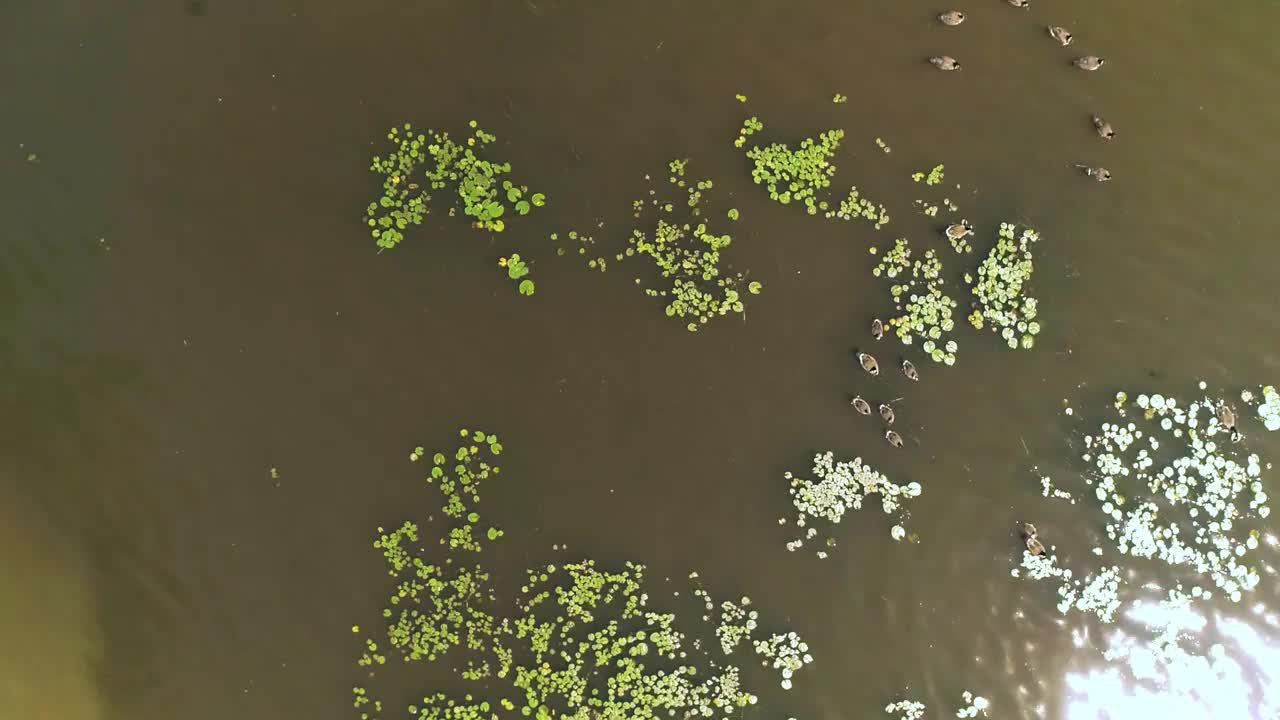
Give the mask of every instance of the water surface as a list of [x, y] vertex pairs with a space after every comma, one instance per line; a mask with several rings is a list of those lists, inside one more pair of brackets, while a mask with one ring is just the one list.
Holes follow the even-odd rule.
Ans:
[[[1008, 717], [1093, 717], [1068, 679], [1099, 664], [1097, 627], [1079, 648], [1053, 608], [1052, 589], [1011, 579], [1016, 522], [1030, 518], [1061, 543], [1088, 548], [1099, 535], [1086, 511], [1044, 504], [1031, 466], [1070, 473], [1063, 399], [1093, 419], [1117, 388], [1193, 390], [1196, 379], [1235, 388], [1280, 377], [1271, 178], [1280, 161], [1280, 105], [1268, 100], [1280, 57], [1270, 31], [1280, 11], [1266, 2], [1224, 10], [1190, 3], [1037, 2], [1029, 12], [982, 0], [958, 30], [938, 27], [930, 3], [705, 2], [164, 2], [104, 5], [52, 0], [0, 8], [3, 168], [0, 174], [0, 365], [6, 377], [0, 451], [5, 637], [20, 637], [3, 660], [0, 702], [30, 718], [347, 718], [355, 652], [348, 627], [377, 613], [383, 578], [370, 534], [431, 502], [404, 456], [413, 445], [446, 443], [457, 424], [488, 426], [505, 436], [507, 481], [485, 499], [517, 544], [495, 571], [553, 559], [553, 542], [605, 560], [642, 559], [657, 579], [699, 569], [713, 594], [745, 593], [811, 640], [817, 660], [789, 693], [765, 696], [772, 712], [819, 720], [870, 715], [906, 686], [939, 710], [971, 687]], [[1035, 353], [1008, 353], [991, 336], [962, 331], [956, 368], [924, 367], [918, 387], [891, 373], [875, 382], [855, 372], [850, 353], [889, 304], [866, 249], [900, 236], [935, 243], [934, 225], [911, 210], [922, 190], [907, 177], [942, 161], [965, 216], [988, 229], [1004, 218], [1030, 222], [1043, 232], [1036, 282], [1046, 330]], [[627, 265], [596, 275], [550, 253], [544, 234], [574, 226], [617, 241], [629, 233], [630, 204], [671, 157], [692, 157], [691, 173], [716, 179], [716, 201], [741, 209], [731, 260], [767, 285], [746, 316], [690, 336], [633, 288]], [[374, 184], [364, 169], [390, 124], [460, 128], [473, 117], [500, 137], [496, 151], [552, 203], [496, 239], [436, 215], [394, 252], [378, 254], [360, 222]], [[892, 545], [883, 516], [851, 517], [830, 560], [786, 552], [784, 469], [806, 470], [812, 451], [830, 448], [927, 488], [910, 518], [923, 544]], [[730, 142], [745, 112], [765, 118], [769, 139], [799, 139], [831, 126], [847, 130], [837, 184], [854, 183], [896, 215], [885, 230], [815, 220], [763, 198]], [[895, 453], [846, 404], [849, 393], [895, 398], [908, 450]], [[513, 249], [536, 258], [537, 297], [519, 299], [494, 264]], [[1280, 641], [1249, 603], [1277, 612], [1273, 573], [1241, 612]], [[1098, 187], [1071, 170], [1073, 161], [1107, 165], [1116, 180]], [[1087, 75], [1068, 67], [1077, 50], [1107, 56], [1105, 70]], [[1104, 146], [1087, 121], [1096, 110], [1115, 123], [1120, 137]], [[962, 73], [938, 74], [923, 59], [943, 51], [964, 61]], [[1058, 49], [1043, 31], [1047, 23], [1070, 26], [1078, 44]], [[1249, 447], [1275, 456], [1280, 446], [1258, 428]]]

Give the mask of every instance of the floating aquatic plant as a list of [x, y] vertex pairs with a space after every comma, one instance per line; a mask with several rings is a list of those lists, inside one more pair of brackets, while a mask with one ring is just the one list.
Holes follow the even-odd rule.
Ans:
[[897, 716], [894, 720], [921, 720], [927, 707], [924, 703], [911, 700], [902, 700], [888, 704], [885, 708], [885, 713]]
[[[1083, 461], [1090, 467], [1083, 479], [1097, 502], [1115, 554], [1138, 560], [1158, 560], [1195, 578], [1190, 597], [1208, 599], [1218, 591], [1236, 603], [1259, 583], [1258, 569], [1246, 564], [1245, 557], [1259, 547], [1259, 531], [1246, 528], [1249, 515], [1264, 519], [1271, 513], [1261, 476], [1264, 465], [1258, 455], [1233, 451], [1233, 430], [1220, 423], [1217, 413], [1222, 401], [1207, 396], [1187, 402], [1165, 394], [1141, 394], [1131, 401], [1128, 393], [1120, 392], [1111, 408], [1122, 419], [1132, 410], [1132, 421], [1108, 421], [1084, 438]], [[1065, 606], [1095, 611], [1106, 621], [1122, 605], [1117, 597], [1121, 566], [1112, 565], [1085, 582], [1059, 592]], [[1056, 566], [1056, 558], [1023, 559], [1032, 578], [1053, 577], [1071, 580], [1070, 570]], [[1102, 548], [1094, 548], [1094, 555], [1105, 554]]]
[[989, 701], [984, 697], [973, 694], [971, 691], [965, 690], [962, 695], [964, 704], [957, 710], [956, 715], [959, 718], [972, 718], [977, 716], [980, 712], [985, 715], [986, 710], [989, 706]]
[[943, 291], [942, 264], [935, 251], [928, 249], [921, 258], [911, 261], [911, 249], [906, 239], [898, 239], [891, 250], [884, 254], [873, 271], [874, 276], [901, 280], [890, 287], [890, 292], [899, 315], [889, 319], [887, 323], [901, 342], [909, 346], [918, 338], [922, 338], [921, 349], [934, 361], [953, 366], [958, 345], [949, 335], [955, 328], [954, 313], [957, 303]]
[[[847, 511], [861, 509], [864, 501], [870, 495], [878, 495], [883, 512], [900, 520], [906, 517], [905, 502], [920, 495], [922, 486], [915, 482], [899, 486], [857, 458], [851, 461], [835, 461], [833, 451], [814, 455], [812, 473], [817, 479], [800, 478], [787, 471], [784, 476], [789, 482], [793, 505], [797, 511], [795, 525], [805, 534], [787, 543], [787, 550], [794, 551], [818, 535], [818, 530], [810, 525], [812, 520], [821, 519], [834, 525], [840, 523]], [[834, 545], [834, 539], [828, 537], [827, 546]], [[784, 517], [779, 524], [787, 523]], [[818, 552], [825, 558], [825, 551]]]
[[752, 116], [744, 121], [734, 142], [734, 146], [740, 148], [744, 146], [750, 136], [764, 129], [763, 123], [756, 117]]
[[[897, 716], [894, 720], [922, 720], [927, 706], [922, 702], [906, 699], [891, 703], [885, 707], [885, 713]], [[990, 703], [986, 698], [974, 694], [967, 690], [962, 693], [963, 705], [956, 711], [956, 716], [960, 718], [974, 718], [980, 712], [985, 715]]]
[[534, 282], [526, 277], [529, 273], [529, 267], [521, 258], [519, 254], [513, 254], [509, 257], [499, 258], [499, 265], [506, 268], [509, 278], [518, 282], [518, 292], [522, 295], [530, 296], [534, 294], [535, 288]]
[[[407, 662], [434, 662], [450, 656], [461, 679], [484, 682], [487, 701], [464, 695], [429, 694], [407, 708], [419, 720], [496, 720], [499, 710], [541, 720], [654, 720], [670, 716], [731, 719], [758, 699], [743, 687], [738, 665], [706, 655], [699, 641], [687, 642], [688, 627], [652, 604], [642, 565], [631, 562], [616, 570], [602, 569], [592, 560], [530, 567], [512, 604], [500, 602], [481, 566], [460, 562], [483, 549], [470, 530], [482, 520], [478, 508], [482, 483], [500, 473], [491, 460], [502, 453], [502, 444], [490, 432], [462, 430], [457, 448], [430, 454], [421, 446], [409, 452], [410, 462], [429, 461], [428, 480], [444, 498], [441, 511], [451, 524], [433, 551], [419, 524], [409, 520], [393, 530], [380, 529], [375, 543], [397, 585], [384, 612], [389, 647]], [[790, 687], [792, 675], [813, 660], [804, 641], [793, 632], [758, 634], [758, 615], [745, 596], [737, 603], [721, 603], [716, 632], [726, 659], [748, 642], [765, 664], [779, 671], [783, 687]], [[365, 637], [358, 663], [372, 675], [387, 662], [387, 651], [373, 637]], [[360, 686], [353, 687], [353, 704], [363, 720], [381, 717], [382, 704]], [[699, 584], [694, 593], [706, 602], [708, 625], [715, 605]], [[501, 538], [504, 532], [490, 525], [485, 533], [490, 543]], [[504, 686], [518, 700], [503, 696]]]
[[[1096, 614], [1099, 619], [1107, 623], [1111, 623], [1120, 606], [1119, 589], [1121, 582], [1118, 566], [1110, 566], [1083, 579], [1075, 579], [1073, 570], [1061, 566], [1056, 555], [1049, 553], [1036, 555], [1024, 550], [1021, 567], [1029, 578], [1035, 580], [1056, 579], [1059, 584], [1057, 591], [1059, 596], [1058, 611], [1065, 614], [1073, 609]], [[1014, 569], [1013, 575], [1018, 578], [1023, 573]]]
[[1031, 349], [1041, 328], [1037, 318], [1037, 300], [1026, 292], [1034, 270], [1031, 247], [1039, 238], [1038, 232], [1026, 227], [1018, 235], [1016, 225], [1002, 222], [997, 243], [978, 268], [978, 276], [972, 287], [972, 292], [976, 299], [975, 308], [969, 319], [975, 328], [981, 329], [989, 323], [992, 330], [999, 332], [1010, 348]]
[[757, 654], [765, 658], [763, 665], [779, 670], [782, 679], [780, 685], [785, 690], [792, 689], [792, 675], [814, 659], [808, 652], [808, 646], [794, 631], [783, 634], [775, 634], [766, 640], [755, 640], [754, 647]]
[[[496, 136], [481, 130], [473, 119], [469, 124], [472, 134], [462, 143], [456, 142], [446, 133], [428, 129], [425, 133], [415, 133], [411, 124], [391, 129], [386, 137], [393, 143], [392, 153], [372, 158], [371, 170], [382, 177], [382, 196], [366, 208], [367, 223], [379, 247], [385, 249], [393, 248], [403, 240], [403, 233], [410, 225], [419, 225], [428, 212], [433, 192], [452, 189], [464, 214], [473, 218], [473, 226], [495, 232], [505, 230], [507, 208], [517, 215], [526, 215], [533, 208], [545, 205], [546, 196], [502, 177], [511, 171], [511, 164], [486, 160], [478, 152], [496, 140]], [[449, 211], [451, 216], [459, 206], [452, 206]]]
[[[810, 215], [823, 214], [827, 219], [838, 218], [845, 221], [861, 218], [872, 221], [878, 229], [890, 220], [885, 207], [860, 196], [856, 186], [835, 206], [828, 190], [837, 168], [831, 161], [844, 135], [844, 130], [831, 129], [819, 134], [818, 138], [805, 138], [796, 148], [780, 143], [752, 147], [746, 151], [746, 157], [753, 161], [752, 178], [756, 184], [764, 186], [772, 200], [785, 205], [793, 203], [803, 204]], [[755, 116], [745, 120], [734, 145], [742, 148], [750, 137], [765, 127]]]
[[[584, 259], [586, 266], [604, 273], [607, 269], [607, 259], [600, 254], [592, 258], [589, 254], [589, 248], [593, 248], [596, 244], [594, 237], [585, 233], [581, 233], [576, 230], [571, 229], [564, 234], [567, 240], [577, 244], [575, 254]], [[557, 243], [561, 240], [559, 232], [552, 232], [549, 237], [553, 243]], [[557, 247], [557, 256], [564, 256], [568, 250], [564, 247]], [[617, 260], [622, 260], [622, 254], [618, 254]], [[633, 254], [629, 248], [626, 255]]]
[[931, 169], [929, 173], [917, 172], [912, 174], [911, 179], [915, 182], [925, 181], [927, 186], [932, 186], [940, 184], [944, 178], [944, 165], [940, 164]]
[[[688, 182], [685, 178], [687, 160], [673, 160], [670, 164], [669, 187], [687, 198], [679, 205], [654, 199], [646, 206], [643, 202], [638, 206], [637, 217], [650, 205], [661, 215], [650, 233], [636, 227], [628, 241], [628, 249], [615, 258], [620, 260], [636, 256], [649, 258], [663, 279], [658, 286], [645, 288], [646, 295], [665, 299], [665, 315], [685, 321], [687, 330], [695, 331], [715, 317], [745, 312], [744, 299], [740, 291], [745, 279], [744, 273], [726, 273], [722, 268], [721, 252], [731, 244], [732, 238], [729, 234], [718, 235], [711, 231], [707, 220], [697, 220], [704, 193], [714, 188], [710, 180]], [[763, 287], [757, 282], [751, 282], [747, 290], [753, 295]], [[737, 211], [731, 209], [729, 217], [736, 220]], [[689, 213], [681, 218], [678, 213]]]
[[[1262, 388], [1263, 399], [1258, 408], [1258, 415], [1264, 422], [1265, 428], [1269, 431], [1280, 430], [1280, 395], [1274, 386], [1269, 385]], [[1252, 401], [1252, 395], [1246, 401], [1242, 394], [1242, 399], [1246, 402]]]

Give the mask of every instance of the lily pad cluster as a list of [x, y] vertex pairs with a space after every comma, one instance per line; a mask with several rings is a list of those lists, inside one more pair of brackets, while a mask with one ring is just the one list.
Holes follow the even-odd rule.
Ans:
[[[1024, 550], [1021, 567], [1026, 571], [1027, 576], [1034, 580], [1055, 579], [1059, 584], [1057, 591], [1059, 596], [1058, 611], [1066, 615], [1073, 608], [1082, 612], [1093, 613], [1103, 622], [1111, 623], [1121, 605], [1119, 590], [1122, 582], [1117, 565], [1107, 567], [1082, 579], [1075, 578], [1072, 569], [1060, 566], [1056, 555], [1050, 553], [1036, 555]], [[1016, 569], [1013, 573], [1017, 578], [1021, 573]]]
[[981, 712], [984, 716], [989, 705], [989, 701], [986, 698], [976, 695], [970, 691], [965, 690], [962, 694], [963, 705], [957, 710], [956, 715], [959, 718], [974, 718]]
[[958, 344], [948, 336], [955, 330], [954, 310], [958, 303], [943, 291], [942, 262], [933, 249], [926, 250], [922, 257], [912, 261], [910, 248], [906, 240], [900, 238], [873, 270], [874, 275], [891, 279], [903, 278], [889, 288], [894, 304], [899, 314], [886, 322], [903, 344], [911, 345], [917, 338], [921, 339], [921, 349], [935, 362], [954, 365]]
[[[831, 161], [843, 138], [844, 130], [828, 129], [816, 138], [805, 138], [796, 148], [780, 143], [752, 147], [746, 151], [746, 157], [753, 161], [752, 178], [756, 184], [764, 186], [771, 199], [785, 205], [793, 202], [804, 205], [809, 215], [822, 213], [826, 219], [836, 218], [848, 221], [858, 217], [873, 222], [878, 230], [891, 219], [884, 206], [861, 196], [855, 186], [836, 204], [828, 191], [837, 168]], [[757, 117], [745, 120], [734, 145], [742, 148], [750, 137], [765, 127]]]
[[481, 151], [497, 137], [482, 130], [473, 119], [469, 124], [472, 133], [462, 142], [454, 141], [448, 133], [430, 130], [417, 134], [409, 123], [391, 129], [386, 138], [394, 145], [387, 155], [374, 156], [370, 170], [382, 178], [382, 197], [368, 205], [366, 215], [371, 234], [380, 248], [391, 249], [403, 240], [403, 233], [410, 225], [419, 225], [429, 211], [433, 192], [453, 190], [458, 202], [448, 210], [451, 216], [460, 208], [464, 215], [473, 217], [473, 227], [501, 233], [511, 215], [524, 215], [546, 203], [545, 195], [504, 177], [511, 172], [511, 164], [482, 158]]
[[893, 720], [921, 720], [927, 707], [924, 703], [907, 699], [894, 702], [886, 705], [885, 712], [891, 716], [895, 716]]
[[676, 713], [707, 717], [724, 716], [757, 701], [756, 697], [741, 688], [739, 668], [706, 659], [703, 671], [689, 660], [685, 633], [676, 627], [676, 615], [650, 610], [642, 565], [629, 563], [618, 572], [601, 571], [589, 560], [558, 568], [552, 564], [532, 571], [519, 596], [516, 613], [511, 620], [510, 644], [521, 643], [525, 647], [503, 654], [496, 676], [510, 678], [513, 686], [525, 694], [525, 706], [538, 715], [538, 708], [550, 708], [550, 715], [569, 714], [580, 708], [604, 718], [650, 718]]
[[654, 227], [648, 232], [639, 228], [633, 230], [626, 250], [614, 258], [620, 260], [636, 256], [648, 258], [656, 268], [662, 280], [657, 286], [644, 288], [647, 295], [665, 299], [665, 315], [685, 321], [688, 331], [695, 331], [715, 317], [746, 312], [743, 293], [758, 294], [763, 286], [758, 282], [746, 282], [745, 273], [727, 273], [722, 267], [722, 251], [733, 242], [729, 234], [716, 234], [710, 229], [709, 220], [699, 218], [704, 193], [713, 189], [711, 180], [689, 182], [685, 178], [687, 160], [673, 160], [670, 164], [669, 188], [685, 197], [679, 204], [652, 198], [648, 204], [638, 201], [636, 214], [639, 218], [645, 209], [652, 207], [660, 214]]
[[[924, 703], [908, 699], [904, 699], [886, 705], [885, 712], [891, 716], [895, 716], [894, 720], [922, 720], [927, 707]], [[965, 689], [962, 695], [963, 703], [956, 712], [956, 718], [974, 718], [981, 712], [984, 716], [991, 703], [985, 698]]]
[[1280, 394], [1274, 386], [1268, 385], [1261, 389], [1263, 396], [1257, 410], [1258, 416], [1263, 420], [1266, 430], [1271, 431], [1280, 430]]
[[500, 258], [499, 265], [507, 270], [508, 277], [512, 280], [518, 282], [517, 290], [521, 295], [530, 296], [535, 293], [535, 285], [532, 279], [527, 278], [530, 272], [528, 264], [523, 261], [519, 254], [513, 254], [509, 257]]
[[1037, 321], [1037, 299], [1027, 294], [1027, 286], [1034, 271], [1031, 246], [1039, 240], [1039, 234], [1031, 228], [1023, 228], [1019, 235], [1016, 225], [1002, 222], [997, 243], [978, 268], [978, 276], [972, 287], [972, 292], [976, 299], [975, 307], [969, 319], [974, 328], [981, 329], [989, 323], [993, 331], [998, 331], [1011, 349], [1034, 347], [1034, 338], [1040, 331], [1040, 325]]
[[[861, 509], [864, 501], [871, 495], [878, 495], [882, 510], [900, 521], [906, 516], [905, 503], [921, 494], [922, 488], [916, 481], [899, 486], [858, 458], [848, 461], [835, 461], [833, 451], [814, 455], [812, 473], [816, 479], [803, 478], [788, 472], [783, 475], [790, 483], [789, 491], [797, 513], [794, 524], [804, 532], [802, 536], [788, 542], [786, 546], [789, 551], [794, 551], [804, 546], [805, 542], [816, 538], [820, 532], [810, 522], [820, 519], [834, 525], [841, 523], [846, 512]], [[826, 546], [835, 546], [834, 538], [827, 537]], [[816, 553], [821, 559], [828, 556], [824, 549]], [[785, 525], [787, 520], [783, 518], [778, 522]], [[894, 539], [900, 539], [895, 530]]]
[[911, 179], [917, 183], [923, 180], [927, 186], [932, 186], [940, 184], [944, 178], [944, 165], [940, 164], [931, 169], [927, 175], [923, 172], [917, 172], [912, 174]]
[[[570, 228], [565, 234], [565, 238], [570, 242], [577, 244], [576, 254], [586, 260], [587, 267], [604, 273], [607, 268], [607, 259], [600, 255], [591, 258], [588, 253], [588, 248], [593, 248], [596, 244], [594, 237]], [[559, 243], [562, 235], [558, 232], [551, 232], [549, 237], [553, 244]], [[562, 246], [557, 246], [557, 256], [565, 256], [569, 250]]]
[[[1264, 465], [1258, 454], [1246, 453], [1231, 439], [1240, 437], [1218, 419], [1223, 400], [1205, 396], [1188, 402], [1166, 394], [1141, 394], [1131, 401], [1128, 393], [1120, 392], [1110, 409], [1118, 416], [1085, 436], [1081, 459], [1089, 467], [1084, 479], [1101, 512], [1111, 552], [1134, 561], [1159, 561], [1184, 574], [1191, 598], [1208, 599], [1219, 593], [1236, 603], [1259, 584], [1259, 571], [1246, 560], [1259, 546], [1259, 531], [1249, 528], [1249, 517], [1266, 518], [1271, 513], [1262, 477]], [[1115, 592], [1125, 565], [1118, 563], [1096, 575], [1089, 584], [1097, 597], [1104, 600]], [[1023, 559], [1032, 577], [1068, 577], [1069, 570], [1056, 567], [1056, 558]], [[1104, 548], [1094, 548], [1094, 555], [1104, 556]]]
[[[483, 682], [484, 697], [434, 693], [409, 706], [409, 714], [421, 720], [496, 720], [498, 713], [542, 719], [622, 720], [676, 717], [731, 718], [758, 699], [742, 686], [741, 671], [731, 658], [747, 643], [766, 664], [780, 671], [783, 687], [790, 687], [792, 675], [813, 660], [804, 641], [794, 633], [763, 633], [749, 599], [719, 605], [722, 613], [716, 622], [723, 658], [714, 658], [702, 650], [701, 639], [688, 640], [689, 633], [702, 628], [679, 624], [675, 614], [653, 606], [643, 564], [628, 563], [615, 570], [599, 567], [592, 559], [528, 568], [518, 593], [506, 603], [491, 588], [489, 576], [473, 558], [504, 534], [491, 525], [482, 537], [477, 531], [482, 484], [501, 473], [493, 459], [504, 451], [496, 435], [463, 429], [457, 447], [430, 455], [420, 446], [409, 454], [411, 462], [429, 461], [428, 482], [440, 492], [446, 529], [436, 543], [428, 542], [417, 522], [408, 521], [391, 531], [380, 528], [375, 544], [397, 584], [383, 614], [390, 652], [366, 636], [358, 663], [374, 677], [391, 652], [398, 652], [405, 662], [441, 662], [449, 658], [461, 680]], [[362, 687], [354, 687], [352, 701], [362, 720], [381, 719], [383, 704]], [[705, 601], [709, 615], [716, 606], [699, 584], [694, 593]]]

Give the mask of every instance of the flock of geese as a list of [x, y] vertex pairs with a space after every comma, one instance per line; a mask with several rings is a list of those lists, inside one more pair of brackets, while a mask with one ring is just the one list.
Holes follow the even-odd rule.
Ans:
[[[885, 424], [884, 438], [892, 447], [901, 448], [904, 444], [903, 438], [891, 427], [897, 418], [891, 405], [887, 403], [880, 403], [877, 408], [879, 416]], [[876, 358], [867, 352], [859, 351], [857, 357], [862, 369], [872, 376], [878, 376], [881, 369]], [[871, 404], [859, 395], [851, 399], [851, 405], [860, 414], [868, 416], [872, 414]], [[903, 358], [900, 367], [904, 376], [913, 381], [919, 381], [919, 374], [913, 363]], [[871, 331], [874, 338], [879, 341], [884, 335], [884, 323], [877, 318], [872, 321]]]
[[[1105, 58], [1093, 55], [1086, 55], [1075, 58], [1070, 64], [1081, 70], [1091, 72], [1101, 69], [1106, 63]], [[1112, 175], [1105, 167], [1097, 167], [1076, 163], [1075, 166], [1081, 170], [1089, 177], [1098, 182], [1110, 181]], [[1111, 124], [1095, 113], [1091, 117], [1096, 132], [1103, 140], [1110, 140], [1116, 136]], [[930, 57], [929, 62], [939, 69], [945, 71], [955, 71], [961, 69], [961, 64], [953, 57], [946, 55]], [[1047, 30], [1050, 37], [1064, 47], [1069, 46], [1074, 40], [1073, 34], [1061, 26], [1048, 26]], [[941, 24], [951, 27], [959, 26], [965, 21], [966, 15], [957, 9], [939, 14], [938, 19]], [[1011, 6], [1024, 9], [1029, 7], [1031, 0], [1006, 0]]]

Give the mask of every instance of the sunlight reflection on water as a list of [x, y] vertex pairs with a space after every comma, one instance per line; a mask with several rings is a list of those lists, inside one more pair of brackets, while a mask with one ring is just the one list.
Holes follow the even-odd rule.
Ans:
[[1253, 607], [1253, 619], [1214, 614], [1211, 621], [1184, 602], [1136, 602], [1124, 617], [1137, 625], [1138, 633], [1115, 630], [1106, 637], [1106, 655], [1115, 662], [1065, 676], [1065, 716], [1071, 720], [1121, 720], [1160, 717], [1181, 720], [1275, 720], [1280, 717], [1280, 621], [1260, 603]]

